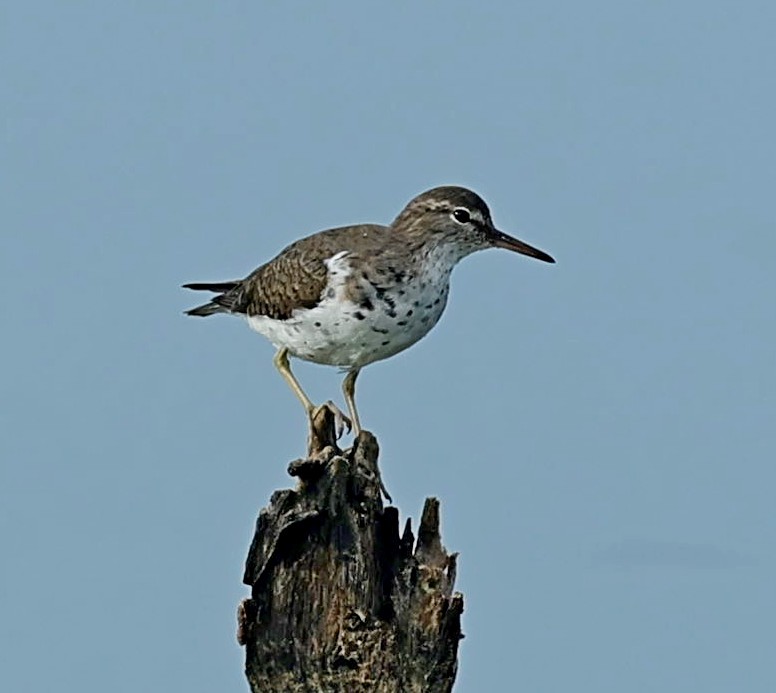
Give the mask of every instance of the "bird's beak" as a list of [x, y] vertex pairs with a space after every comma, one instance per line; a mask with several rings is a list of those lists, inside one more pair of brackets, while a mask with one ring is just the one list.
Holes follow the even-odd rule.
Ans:
[[555, 263], [554, 258], [540, 250], [516, 238], [495, 229], [490, 230], [491, 240], [494, 247], [506, 249], [550, 263]]

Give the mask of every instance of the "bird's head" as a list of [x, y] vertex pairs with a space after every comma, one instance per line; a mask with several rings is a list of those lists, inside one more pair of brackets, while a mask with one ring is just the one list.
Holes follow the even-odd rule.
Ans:
[[405, 234], [411, 239], [423, 244], [446, 245], [455, 247], [460, 258], [478, 250], [494, 247], [506, 249], [550, 263], [556, 262], [550, 255], [497, 229], [494, 225], [487, 205], [479, 195], [465, 188], [453, 186], [442, 186], [422, 193], [409, 202], [392, 224], [394, 231]]

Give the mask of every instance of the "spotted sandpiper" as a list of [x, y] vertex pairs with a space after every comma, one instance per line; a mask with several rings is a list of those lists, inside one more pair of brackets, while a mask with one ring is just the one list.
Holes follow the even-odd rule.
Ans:
[[476, 193], [462, 187], [446, 186], [428, 190], [411, 200], [390, 226], [365, 224], [329, 229], [296, 241], [244, 279], [218, 283], [191, 283], [184, 288], [210, 291], [217, 294], [210, 302], [187, 311], [188, 316], [207, 316], [222, 312], [246, 317], [249, 326], [267, 338], [277, 349], [274, 364], [306, 409], [311, 425], [318, 411], [290, 369], [289, 356], [320, 364], [337, 366], [347, 371], [342, 387], [349, 415], [349, 420], [330, 402], [324, 405], [357, 433], [362, 430], [354, 398], [356, 378], [365, 365], [393, 356], [423, 338], [438, 321], [447, 303], [451, 270], [462, 259], [476, 251], [492, 247], [508, 249], [552, 264], [553, 257], [495, 228], [487, 205]]

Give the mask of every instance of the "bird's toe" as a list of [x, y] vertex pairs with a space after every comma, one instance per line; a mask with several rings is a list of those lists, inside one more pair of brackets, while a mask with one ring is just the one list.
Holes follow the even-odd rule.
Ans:
[[339, 440], [346, 432], [349, 433], [353, 430], [353, 425], [351, 419], [346, 415], [330, 400], [320, 406], [328, 408], [334, 417], [336, 439]]

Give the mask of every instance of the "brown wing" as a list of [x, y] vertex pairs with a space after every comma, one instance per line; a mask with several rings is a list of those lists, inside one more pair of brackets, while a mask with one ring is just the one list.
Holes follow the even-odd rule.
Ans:
[[373, 225], [359, 225], [332, 229], [300, 240], [289, 246], [271, 261], [258, 268], [232, 290], [212, 300], [230, 312], [265, 316], [282, 320], [290, 318], [295, 308], [313, 308], [320, 300], [327, 283], [327, 270], [325, 261], [344, 250], [351, 250], [354, 256], [360, 253], [377, 254], [385, 243], [388, 227]]

